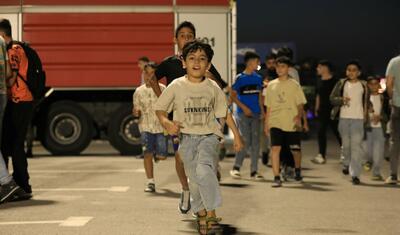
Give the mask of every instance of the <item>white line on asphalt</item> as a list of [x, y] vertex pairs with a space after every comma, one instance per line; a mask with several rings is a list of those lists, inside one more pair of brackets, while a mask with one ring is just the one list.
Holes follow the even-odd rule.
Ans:
[[85, 169], [79, 170], [63, 170], [59, 169], [61, 170], [30, 170], [29, 173], [134, 173], [139, 172], [137, 171], [142, 169], [129, 169], [111, 170], [89, 170]]
[[81, 227], [86, 225], [93, 217], [70, 217], [65, 220], [58, 220], [38, 221], [18, 221], [4, 222], [0, 222], [0, 226], [3, 225], [23, 225], [42, 224], [59, 224], [59, 226], [72, 227]]
[[40, 188], [33, 190], [36, 191], [50, 191], [54, 192], [67, 191], [99, 191], [118, 192], [126, 192], [131, 188], [128, 186], [113, 186], [115, 187], [105, 188]]

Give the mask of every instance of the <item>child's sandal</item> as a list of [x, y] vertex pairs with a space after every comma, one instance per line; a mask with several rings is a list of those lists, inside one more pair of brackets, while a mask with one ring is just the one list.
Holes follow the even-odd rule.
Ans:
[[208, 224], [206, 215], [202, 216], [201, 216], [197, 213], [196, 212], [197, 219], [196, 217], [197, 229], [200, 235], [207, 235], [208, 233]]
[[221, 218], [213, 217], [208, 217], [207, 220], [207, 235], [219, 235], [223, 233], [223, 229], [219, 223], [222, 219]]

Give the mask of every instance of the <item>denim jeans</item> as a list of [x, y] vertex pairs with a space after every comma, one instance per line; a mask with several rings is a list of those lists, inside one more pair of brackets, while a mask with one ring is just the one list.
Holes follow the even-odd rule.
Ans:
[[204, 209], [208, 211], [214, 210], [222, 205], [222, 199], [216, 174], [217, 162], [218, 156], [219, 141], [217, 136], [213, 134], [211, 135], [196, 135], [182, 134], [182, 138], [181, 138], [178, 152], [183, 160], [185, 171], [189, 179], [189, 187], [192, 199], [192, 209], [195, 213]]
[[247, 152], [250, 156], [251, 160], [251, 172], [257, 172], [258, 168], [258, 163], [260, 147], [260, 131], [261, 124], [260, 126], [261, 121], [259, 115], [253, 115], [253, 117], [246, 117], [244, 114], [240, 113], [237, 116], [238, 126], [242, 136], [244, 143], [245, 147], [241, 151], [236, 154], [234, 167], [240, 168], [242, 165]]
[[[0, 152], [0, 185], [6, 184], [8, 183], [12, 180], [12, 176], [10, 175], [6, 165], [3, 157], [1, 151]], [[1, 141], [2, 131], [3, 119], [6, 106], [7, 102], [7, 95], [5, 94], [0, 94], [0, 148], [1, 146]]]
[[391, 142], [390, 157], [390, 171], [391, 175], [396, 176], [397, 176], [398, 168], [398, 161], [400, 153], [400, 107], [393, 106], [392, 108], [391, 119], [391, 138], [392, 144]]
[[350, 173], [352, 177], [359, 177], [361, 173], [362, 163], [364, 151], [362, 145], [364, 134], [364, 119], [352, 119], [340, 118], [339, 123], [339, 131], [341, 135], [342, 141], [343, 152], [344, 158], [343, 165], [347, 167], [348, 165], [350, 168]]
[[383, 133], [383, 129], [380, 127], [376, 127], [378, 128], [370, 128], [372, 129], [366, 132], [367, 136], [365, 149], [366, 151], [366, 160], [372, 162], [372, 172], [374, 176], [380, 175], [380, 171], [382, 163], [384, 156], [384, 150], [385, 138]]

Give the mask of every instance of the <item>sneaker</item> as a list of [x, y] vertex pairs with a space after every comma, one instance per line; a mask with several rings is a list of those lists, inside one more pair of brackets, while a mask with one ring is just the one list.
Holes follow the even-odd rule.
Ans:
[[398, 184], [397, 183], [397, 177], [396, 177], [392, 175], [393, 176], [389, 176], [385, 181], [385, 184], [394, 185]]
[[264, 177], [263, 176], [258, 174], [257, 172], [253, 172], [250, 177], [251, 179], [256, 181], [260, 181], [264, 180]]
[[352, 177], [352, 181], [353, 185], [359, 185], [360, 183], [360, 179], [357, 177]]
[[302, 182], [303, 181], [303, 177], [299, 174], [294, 177], [294, 178], [296, 182]]
[[12, 200], [16, 194], [23, 190], [16, 184], [14, 180], [11, 180], [10, 182], [1, 186], [0, 191], [0, 204]]
[[155, 184], [153, 183], [148, 183], [144, 191], [144, 192], [148, 192], [153, 193], [156, 191], [155, 186]]
[[191, 208], [190, 199], [190, 191], [183, 190], [181, 194], [181, 197], [179, 205], [179, 210], [180, 210], [182, 214], [187, 214]]
[[371, 180], [376, 181], [383, 181], [384, 180], [382, 176], [383, 175], [373, 175], [371, 178]]
[[277, 188], [282, 186], [282, 182], [280, 178], [275, 178], [271, 186], [274, 188]]
[[21, 201], [30, 200], [32, 197], [32, 193], [30, 192], [25, 192], [21, 187], [21, 190], [18, 190], [17, 193], [16, 192], [11, 200], [12, 202], [16, 202]]
[[364, 170], [368, 172], [372, 170], [371, 169], [372, 164], [369, 162], [367, 162], [363, 164], [363, 166]]
[[232, 178], [237, 179], [241, 179], [241, 175], [239, 170], [234, 169], [230, 171], [230, 174]]
[[216, 174], [218, 182], [222, 181], [221, 180], [221, 174], [219, 169], [218, 169]]
[[326, 163], [326, 159], [320, 154], [319, 153], [316, 157], [311, 160], [312, 163], [317, 164], [324, 164]]
[[343, 166], [342, 173], [345, 175], [349, 175], [349, 166]]

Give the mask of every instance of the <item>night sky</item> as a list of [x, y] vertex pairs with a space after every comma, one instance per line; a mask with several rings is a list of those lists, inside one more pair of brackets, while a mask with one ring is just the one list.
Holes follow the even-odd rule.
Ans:
[[383, 75], [389, 60], [400, 52], [400, 0], [394, 0], [264, 0], [237, 0], [238, 14], [238, 42], [246, 43], [255, 42], [259, 43], [268, 42], [294, 42], [297, 49], [297, 61], [301, 60], [307, 57], [323, 58], [331, 60], [340, 70], [349, 59], [359, 59], [367, 72]]

